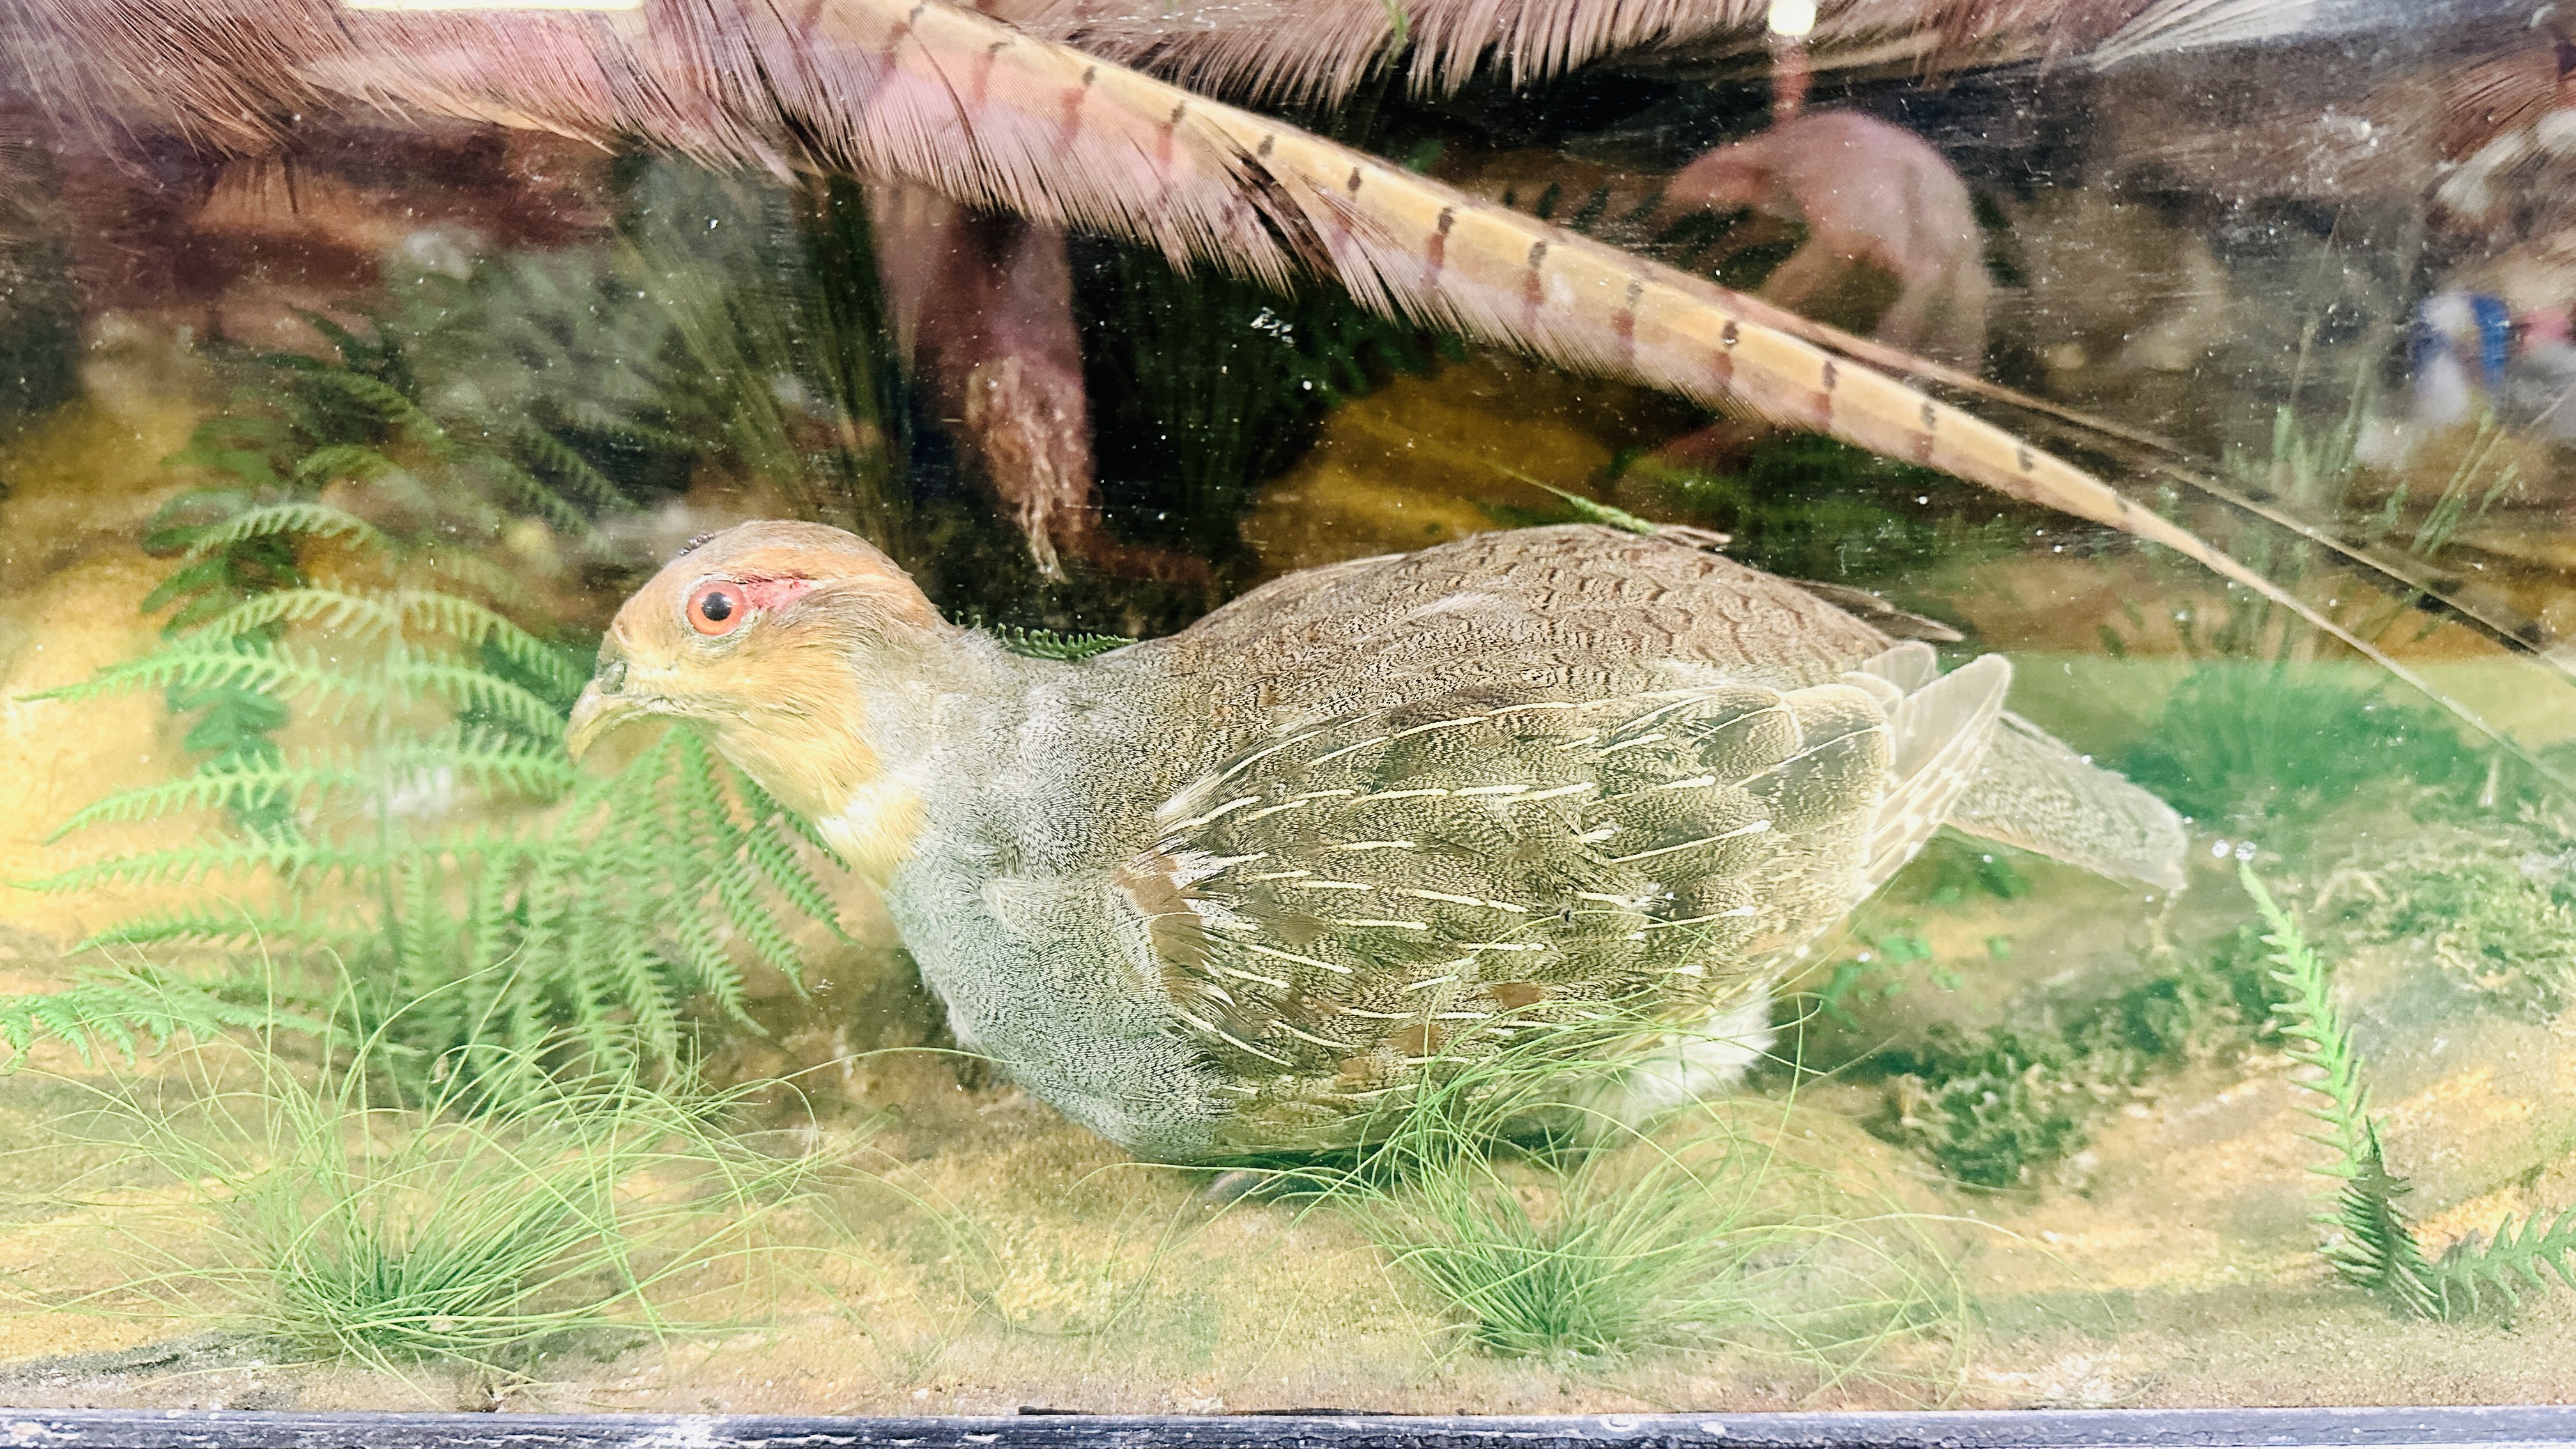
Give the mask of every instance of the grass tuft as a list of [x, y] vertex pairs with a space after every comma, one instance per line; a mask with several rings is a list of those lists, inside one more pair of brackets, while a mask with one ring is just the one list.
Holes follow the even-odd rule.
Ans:
[[780, 1220], [813, 1199], [826, 1159], [760, 1157], [725, 1133], [737, 1094], [654, 1087], [633, 1072], [572, 1081], [549, 1075], [534, 1055], [478, 1047], [479, 1081], [512, 1078], [505, 1105], [467, 1097], [469, 1073], [452, 1072], [428, 1095], [405, 1096], [372, 1059], [388, 1048], [383, 1030], [345, 1057], [319, 1065], [292, 1060], [271, 1037], [198, 1043], [165, 1059], [159, 1077], [91, 1088], [100, 1109], [70, 1135], [187, 1184], [174, 1224], [113, 1212], [121, 1253], [145, 1270], [141, 1277], [72, 1307], [138, 1294], [174, 1317], [218, 1313], [298, 1354], [383, 1368], [437, 1361], [514, 1372], [541, 1352], [739, 1325], [747, 1275], [776, 1258]]
[[1566, 1037], [1589, 1028], [1531, 1027], [1511, 1046], [1467, 1062], [1388, 1114], [1385, 1129], [1354, 1167], [1318, 1176], [1327, 1197], [1456, 1319], [1477, 1347], [1504, 1356], [1574, 1356], [1722, 1350], [1809, 1366], [1830, 1380], [1866, 1370], [1897, 1345], [1964, 1344], [1959, 1288], [1916, 1215], [1851, 1194], [1849, 1181], [1791, 1154], [1783, 1104], [1742, 1101], [1695, 1104], [1638, 1126], [1625, 1120], [1604, 1077], [1636, 1061]]

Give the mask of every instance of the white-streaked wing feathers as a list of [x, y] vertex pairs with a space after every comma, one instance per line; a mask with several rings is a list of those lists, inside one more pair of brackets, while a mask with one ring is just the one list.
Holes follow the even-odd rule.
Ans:
[[1930, 840], [1984, 765], [2011, 678], [2010, 662], [2001, 655], [1985, 655], [1946, 675], [1939, 675], [1929, 646], [1909, 641], [1862, 665], [1857, 682], [1882, 681], [1902, 692], [1890, 714], [1892, 780], [1871, 829], [1864, 872], [1864, 891], [1876, 891]]
[[1245, 1111], [1350, 1110], [1411, 1079], [1424, 1059], [1446, 1050], [1491, 1048], [1524, 1019], [1582, 1021], [1614, 1004], [1697, 1017], [1764, 980], [1859, 899], [1864, 846], [1889, 780], [1890, 727], [1870, 695], [1841, 683], [1789, 691], [1735, 683], [1598, 700], [1505, 702], [1476, 690], [1314, 726], [1248, 752], [1179, 793], [1157, 817], [1160, 840], [1112, 874], [1109, 899], [1132, 921], [1137, 965], [1233, 1079], [1259, 1083]]

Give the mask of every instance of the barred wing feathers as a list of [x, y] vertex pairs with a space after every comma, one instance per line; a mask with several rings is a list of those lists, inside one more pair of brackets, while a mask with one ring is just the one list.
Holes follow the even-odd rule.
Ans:
[[1986, 655], [1946, 676], [1939, 675], [1933, 650], [1926, 644], [1911, 641], [1886, 650], [1843, 677], [1877, 696], [1890, 721], [1893, 783], [1869, 834], [1864, 892], [1875, 891], [1912, 857], [1947, 820], [1987, 758], [2012, 674], [2009, 661], [1999, 655]]
[[1791, 691], [1736, 683], [1587, 702], [1529, 704], [1464, 693], [1313, 727], [1245, 755], [1173, 797], [1157, 820], [1164, 837], [1117, 872], [1110, 894], [1131, 962], [1214, 1063], [1261, 1141], [1343, 1120], [1409, 1085], [1434, 1056], [1479, 1054], [1537, 1021], [1615, 1020], [1640, 1007], [1699, 1015], [1767, 979], [1860, 898], [1866, 846], [1889, 785], [1894, 740], [1886, 716], [1869, 692], [1840, 682]]
[[2184, 889], [2187, 836], [2179, 815], [2164, 801], [2095, 764], [2029, 722], [2009, 713], [2002, 716], [1976, 779], [1953, 807], [1947, 823], [1968, 833], [2021, 848], [2110, 877], [2132, 879], [2170, 892]]

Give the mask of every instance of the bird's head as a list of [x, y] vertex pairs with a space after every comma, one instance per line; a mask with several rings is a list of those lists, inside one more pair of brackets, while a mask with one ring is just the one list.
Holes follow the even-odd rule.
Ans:
[[648, 716], [678, 717], [708, 727], [719, 750], [789, 808], [820, 826], [862, 868], [879, 875], [901, 856], [915, 829], [918, 808], [908, 792], [887, 780], [869, 740], [863, 671], [896, 667], [951, 630], [910, 578], [884, 554], [848, 532], [811, 522], [763, 521], [740, 524], [686, 549], [620, 607], [603, 642], [597, 672], [573, 710], [566, 743], [576, 758], [619, 725]]

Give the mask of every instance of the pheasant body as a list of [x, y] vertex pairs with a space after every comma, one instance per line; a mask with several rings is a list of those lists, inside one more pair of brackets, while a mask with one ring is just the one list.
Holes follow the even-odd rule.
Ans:
[[[750, 524], [679, 560], [623, 610], [574, 732], [583, 743], [610, 713], [641, 709], [707, 718], [723, 748], [879, 878], [891, 914], [961, 1038], [1081, 1124], [1148, 1155], [1181, 1161], [1335, 1144], [1437, 1061], [1487, 1052], [1542, 1023], [1632, 1023], [1641, 1043], [1755, 1006], [1763, 987], [1953, 816], [2102, 867], [2177, 885], [2181, 835], [2170, 811], [2001, 713], [2010, 666], [1994, 655], [1942, 676], [1925, 644], [1900, 643], [1796, 586], [1674, 542], [1578, 526], [1486, 535], [1412, 555], [1348, 563], [1279, 579], [1179, 634], [1073, 664], [1018, 658], [987, 637], [939, 625], [889, 563], [830, 529]], [[814, 788], [769, 736], [853, 729], [872, 764]], [[788, 691], [676, 693], [672, 681], [750, 660]], [[736, 592], [712, 644], [681, 625], [707, 592]], [[826, 652], [842, 660], [841, 697], [797, 696], [824, 687]]]

